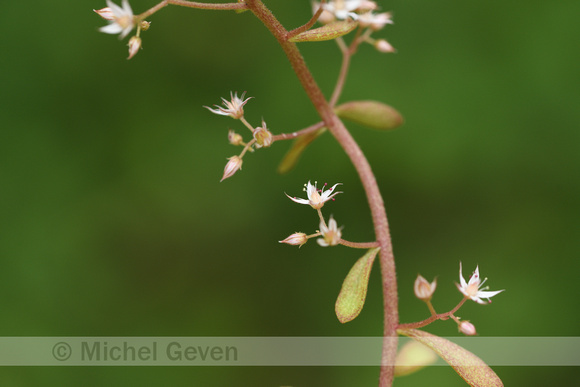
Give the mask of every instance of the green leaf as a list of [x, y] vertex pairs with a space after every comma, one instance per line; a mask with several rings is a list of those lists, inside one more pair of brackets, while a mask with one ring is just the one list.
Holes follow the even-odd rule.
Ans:
[[278, 167], [278, 173], [283, 174], [287, 173], [295, 167], [300, 157], [309, 144], [317, 138], [327, 130], [326, 128], [321, 128], [321, 129], [306, 135], [297, 138], [294, 142], [292, 146], [286, 154]]
[[503, 387], [503, 383], [494, 371], [488, 366], [477, 356], [458, 345], [450, 341], [424, 331], [413, 329], [398, 329], [397, 332], [402, 335], [408, 336], [430, 348], [454, 368], [457, 373], [471, 386], [478, 387]]
[[364, 101], [353, 101], [337, 106], [335, 109], [336, 114], [341, 118], [355, 122], [367, 127], [379, 130], [390, 130], [398, 127], [404, 122], [402, 115], [392, 107], [383, 103], [375, 101], [366, 100]]
[[319, 28], [308, 30], [288, 39], [292, 42], [305, 42], [322, 41], [331, 40], [346, 35], [355, 29], [358, 25], [358, 23], [353, 21], [334, 21]]
[[372, 266], [376, 256], [380, 249], [378, 248], [369, 249], [366, 254], [355, 263], [349, 272], [344, 281], [335, 305], [335, 310], [337, 317], [341, 323], [349, 322], [358, 316], [363, 308], [367, 292], [369, 278]]

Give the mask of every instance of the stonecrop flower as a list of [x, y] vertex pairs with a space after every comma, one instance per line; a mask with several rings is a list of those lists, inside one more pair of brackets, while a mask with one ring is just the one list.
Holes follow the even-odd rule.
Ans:
[[478, 265], [475, 271], [470, 278], [468, 283], [466, 282], [462, 275], [462, 265], [460, 261], [460, 284], [456, 284], [460, 292], [464, 294], [467, 297], [481, 304], [487, 303], [481, 299], [484, 298], [488, 300], [488, 303], [492, 303], [491, 302], [490, 298], [496, 295], [505, 290], [493, 291], [487, 291], [488, 287], [482, 288], [480, 287], [486, 282], [487, 278], [482, 281], [480, 279]]
[[430, 284], [425, 278], [419, 275], [415, 281], [414, 286], [414, 290], [415, 296], [421, 300], [426, 301], [430, 300], [436, 288], [436, 279]]
[[100, 31], [109, 34], [120, 34], [121, 39], [127, 36], [135, 26], [135, 24], [133, 12], [127, 0], [122, 0], [122, 7], [120, 7], [109, 0], [107, 0], [108, 9], [106, 8], [96, 11], [103, 18], [110, 21], [109, 25], [100, 28]]
[[319, 245], [324, 247], [329, 246], [334, 246], [338, 244], [341, 238], [341, 229], [337, 228], [337, 223], [331, 215], [327, 227], [322, 220], [320, 224], [320, 232], [323, 237], [316, 240]]
[[393, 24], [392, 17], [391, 13], [386, 12], [377, 14], [370, 11], [359, 15], [358, 19], [359, 23], [362, 27], [370, 27], [371, 29], [376, 31], [382, 29], [387, 24]]
[[297, 203], [302, 204], [306, 204], [310, 205], [313, 209], [319, 209], [323, 207], [325, 202], [331, 199], [336, 195], [343, 192], [337, 192], [333, 193], [336, 187], [342, 183], [337, 183], [328, 190], [324, 190], [324, 186], [322, 189], [318, 190], [316, 186], [317, 182], [313, 185], [309, 181], [306, 186], [306, 190], [308, 199], [303, 199], [290, 196], [286, 194], [291, 200]]
[[358, 17], [358, 15], [352, 11], [356, 11], [364, 2], [361, 0], [332, 0], [322, 5], [322, 6], [325, 11], [329, 12], [334, 15], [338, 19], [344, 20], [350, 17], [356, 20]]
[[229, 116], [235, 119], [239, 119], [244, 116], [244, 112], [243, 107], [252, 97], [250, 97], [244, 100], [245, 92], [239, 98], [236, 93], [230, 92], [231, 100], [232, 101], [228, 101], [224, 98], [222, 98], [223, 103], [226, 107], [222, 107], [215, 105], [217, 109], [213, 109], [207, 106], [204, 106], [210, 111], [215, 114]]

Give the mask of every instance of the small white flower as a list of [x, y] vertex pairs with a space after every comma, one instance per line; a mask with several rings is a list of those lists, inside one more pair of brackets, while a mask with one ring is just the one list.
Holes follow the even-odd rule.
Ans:
[[273, 139], [272, 133], [268, 129], [264, 120], [262, 120], [262, 126], [256, 128], [253, 132], [253, 136], [256, 141], [256, 148], [267, 147], [271, 146]]
[[338, 244], [341, 238], [341, 229], [338, 230], [337, 223], [331, 215], [329, 220], [328, 227], [321, 221], [320, 226], [320, 232], [323, 238], [318, 238], [317, 242], [319, 245], [324, 247], [329, 246], [334, 246]]
[[341, 183], [337, 183], [328, 190], [324, 190], [324, 185], [322, 189], [318, 190], [316, 186], [316, 181], [313, 186], [309, 181], [306, 186], [306, 190], [308, 199], [303, 199], [290, 196], [286, 194], [290, 199], [297, 203], [302, 204], [306, 204], [310, 205], [313, 209], [319, 209], [323, 207], [325, 202], [331, 199], [336, 195], [343, 192], [337, 192], [333, 193], [334, 189]]
[[329, 12], [333, 14], [338, 19], [344, 20], [350, 17], [355, 20], [359, 17], [356, 13], [352, 12], [359, 8], [363, 4], [363, 0], [332, 0], [327, 3], [323, 4], [324, 10]]
[[487, 291], [488, 287], [482, 288], [480, 287], [486, 282], [487, 278], [482, 281], [480, 279], [478, 265], [475, 271], [470, 278], [468, 283], [466, 282], [462, 275], [462, 265], [460, 261], [460, 284], [456, 284], [460, 292], [464, 294], [467, 297], [481, 304], [485, 304], [482, 298], [488, 299], [488, 303], [492, 303], [491, 302], [490, 298], [505, 290], [495, 291]]
[[360, 15], [358, 19], [359, 23], [362, 27], [370, 27], [371, 29], [376, 31], [381, 29], [387, 24], [393, 24], [392, 17], [391, 13], [384, 13], [376, 14], [372, 12], [367, 12]]
[[415, 281], [414, 286], [414, 290], [415, 296], [421, 300], [426, 301], [430, 300], [436, 288], [436, 279], [430, 284], [425, 278], [419, 275]]
[[239, 119], [244, 116], [244, 112], [243, 107], [252, 97], [250, 97], [244, 100], [245, 92], [239, 98], [236, 93], [230, 92], [231, 101], [227, 101], [225, 98], [221, 98], [226, 108], [215, 105], [216, 109], [205, 106], [208, 110], [215, 114], [229, 116], [235, 119]]
[[127, 36], [131, 30], [135, 27], [133, 11], [127, 0], [122, 0], [122, 7], [120, 7], [109, 0], [107, 0], [107, 4], [112, 16], [110, 15], [109, 11], [105, 12], [103, 11], [107, 9], [100, 10], [101, 12], [97, 12], [104, 18], [110, 21], [109, 25], [100, 28], [100, 31], [109, 34], [120, 34], [121, 39]]

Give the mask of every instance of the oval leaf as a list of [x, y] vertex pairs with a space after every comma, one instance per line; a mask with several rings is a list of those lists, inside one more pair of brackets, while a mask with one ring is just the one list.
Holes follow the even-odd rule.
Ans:
[[358, 23], [353, 21], [335, 21], [319, 28], [308, 30], [290, 38], [289, 41], [294, 42], [305, 42], [322, 41], [331, 40], [346, 35], [355, 29]]
[[438, 358], [434, 351], [430, 349], [426, 346], [416, 341], [410, 340], [401, 347], [396, 356], [394, 373], [395, 377], [405, 376], [418, 371], [427, 366], [435, 363]]
[[335, 311], [338, 318], [341, 323], [345, 323], [351, 321], [359, 315], [363, 307], [367, 292], [369, 278], [373, 262], [380, 248], [369, 249], [366, 254], [355, 263], [344, 280], [342, 287], [335, 305]]
[[494, 371], [488, 366], [477, 356], [458, 345], [450, 341], [424, 331], [413, 329], [400, 329], [396, 331], [402, 335], [408, 336], [430, 348], [454, 368], [457, 373], [471, 386], [478, 387], [503, 387], [503, 383]]
[[321, 129], [303, 136], [297, 138], [294, 142], [292, 146], [286, 154], [278, 167], [278, 173], [283, 174], [287, 173], [295, 167], [300, 157], [309, 144], [326, 131], [326, 128], [321, 128]]
[[402, 115], [392, 107], [383, 103], [375, 101], [350, 101], [335, 108], [336, 114], [340, 117], [377, 130], [390, 130], [398, 127], [404, 122]]

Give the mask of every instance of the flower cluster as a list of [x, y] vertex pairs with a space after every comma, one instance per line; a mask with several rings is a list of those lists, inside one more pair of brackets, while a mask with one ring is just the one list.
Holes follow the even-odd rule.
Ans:
[[239, 97], [235, 92], [230, 92], [230, 100], [222, 98], [223, 106], [215, 105], [215, 108], [205, 107], [211, 112], [218, 115], [227, 116], [240, 121], [252, 132], [253, 139], [246, 144], [241, 135], [230, 129], [228, 133], [228, 140], [230, 144], [244, 147], [240, 154], [229, 158], [224, 171], [221, 181], [234, 175], [241, 168], [244, 156], [247, 151], [253, 152], [255, 147], [257, 149], [264, 147], [269, 147], [273, 142], [273, 135], [268, 129], [264, 120], [262, 118], [262, 126], [254, 128], [244, 117], [244, 106], [253, 97], [245, 98], [245, 92]]
[[338, 228], [337, 223], [331, 215], [327, 226], [320, 210], [328, 200], [334, 200], [334, 196], [343, 192], [333, 192], [340, 183], [335, 184], [330, 189], [325, 189], [326, 184], [320, 189], [317, 188], [317, 181], [313, 185], [309, 180], [304, 189], [307, 195], [307, 199], [292, 197], [286, 194], [287, 197], [296, 203], [308, 205], [317, 210], [320, 219], [319, 230], [316, 234], [308, 235], [301, 233], [295, 233], [280, 242], [292, 245], [297, 245], [301, 246], [306, 243], [309, 238], [313, 237], [322, 236], [316, 240], [320, 246], [333, 246], [338, 245], [341, 241], [341, 228]]
[[150, 22], [143, 20], [137, 20], [137, 18], [134, 14], [128, 0], [122, 0], [122, 5], [121, 7], [109, 0], [106, 0], [108, 7], [93, 11], [110, 23], [108, 25], [100, 28], [99, 31], [109, 34], [119, 34], [120, 39], [125, 38], [136, 26], [137, 30], [136, 35], [130, 38], [128, 45], [129, 49], [129, 59], [135, 56], [142, 47], [142, 41], [140, 37], [140, 31], [146, 31], [150, 26]]
[[[436, 288], [436, 279], [431, 284], [419, 274], [414, 284], [414, 290], [415, 296], [426, 303], [430, 310], [432, 315], [438, 318], [443, 319], [451, 318], [458, 324], [458, 328], [461, 333], [469, 336], [476, 335], [476, 329], [473, 324], [466, 320], [462, 321], [451, 312], [439, 316], [435, 311], [431, 303], [431, 299]], [[479, 269], [478, 265], [467, 283], [462, 274], [462, 265], [460, 261], [460, 269], [459, 276], [460, 284], [456, 284], [460, 292], [464, 295], [464, 299], [460, 303], [453, 311], [456, 311], [466, 300], [470, 299], [480, 304], [487, 304], [482, 298], [488, 299], [487, 303], [491, 303], [490, 298], [504, 291], [505, 290], [493, 291], [487, 291], [488, 287], [480, 288], [486, 280], [480, 281]]]
[[396, 52], [393, 46], [384, 39], [376, 40], [370, 37], [373, 32], [383, 29], [388, 24], [393, 24], [391, 12], [377, 13], [378, 7], [375, 1], [361, 0], [330, 0], [324, 3], [313, 1], [312, 5], [313, 13], [315, 13], [322, 7], [322, 12], [318, 20], [323, 24], [327, 24], [339, 20], [353, 20], [357, 22], [361, 28], [367, 29], [363, 36], [363, 40], [368, 43], [373, 45], [379, 52], [388, 53]]

